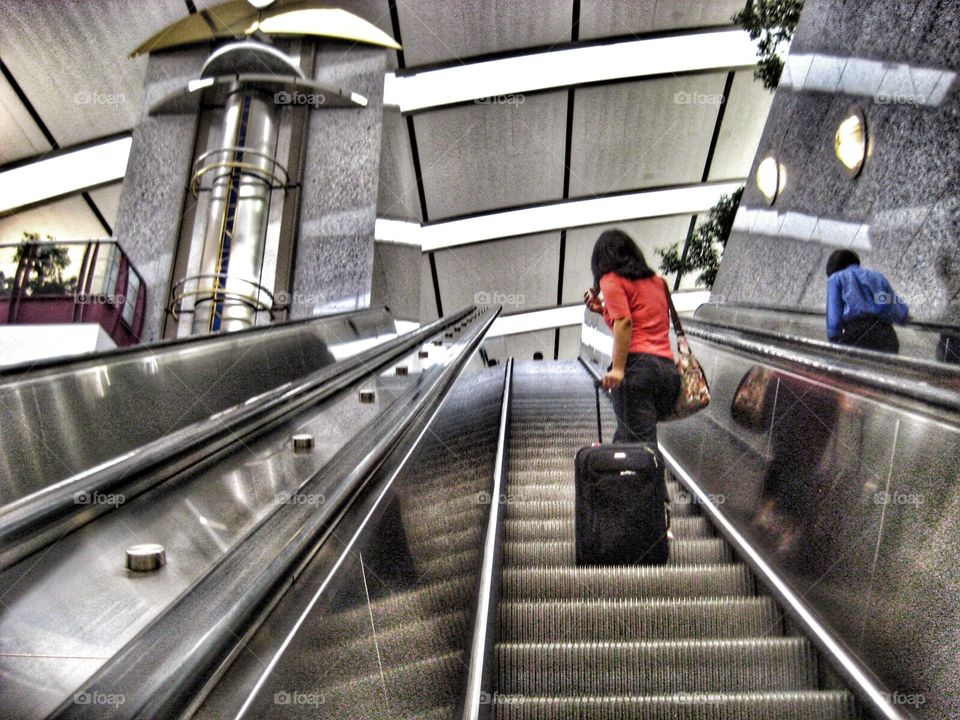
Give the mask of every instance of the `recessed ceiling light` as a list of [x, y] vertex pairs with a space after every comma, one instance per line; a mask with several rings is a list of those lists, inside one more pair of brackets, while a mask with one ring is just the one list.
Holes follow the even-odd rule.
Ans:
[[867, 132], [865, 118], [859, 107], [853, 107], [838, 127], [835, 137], [835, 153], [849, 177], [856, 177], [862, 169], [867, 149]]
[[267, 7], [272, 4], [275, 0], [248, 0], [249, 4], [253, 6], [258, 9], [263, 9]]

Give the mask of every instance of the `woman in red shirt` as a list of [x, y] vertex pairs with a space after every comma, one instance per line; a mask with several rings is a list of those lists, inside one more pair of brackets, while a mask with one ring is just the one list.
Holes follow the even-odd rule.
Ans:
[[603, 232], [596, 242], [591, 259], [594, 287], [586, 292], [584, 298], [589, 309], [602, 314], [613, 335], [612, 363], [602, 381], [603, 387], [610, 391], [618, 424], [613, 439], [615, 443], [634, 442], [656, 443], [656, 423], [673, 409], [680, 387], [680, 375], [675, 365], [669, 339], [669, 315], [666, 283], [647, 264], [641, 251], [625, 232], [616, 229]]

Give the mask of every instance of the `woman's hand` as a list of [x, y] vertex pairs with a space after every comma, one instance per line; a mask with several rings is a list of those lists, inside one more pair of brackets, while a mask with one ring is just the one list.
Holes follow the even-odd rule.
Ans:
[[584, 301], [588, 309], [593, 312], [598, 314], [602, 312], [602, 304], [599, 298], [594, 292], [593, 289], [589, 289], [583, 294]]
[[616, 368], [612, 368], [602, 377], [602, 387], [606, 390], [612, 390], [617, 388], [622, 382], [624, 378], [624, 371]]

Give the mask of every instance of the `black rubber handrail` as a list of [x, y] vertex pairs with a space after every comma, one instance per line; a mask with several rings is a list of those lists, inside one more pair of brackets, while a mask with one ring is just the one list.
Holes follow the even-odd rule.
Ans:
[[175, 476], [187, 468], [195, 469], [245, 442], [250, 435], [262, 431], [266, 425], [279, 422], [309, 405], [329, 397], [377, 369], [398, 359], [426, 340], [473, 312], [470, 306], [418, 330], [398, 337], [351, 357], [320, 369], [297, 382], [288, 383], [177, 430], [96, 467], [63, 480], [0, 508], [0, 569], [7, 567], [73, 529], [116, 507], [115, 503], [82, 503], [77, 499], [122, 495], [125, 501]]
[[438, 406], [478, 347], [499, 311], [499, 307], [471, 315], [472, 322], [443, 363], [422, 374], [415, 389], [399, 398], [297, 490], [302, 494], [322, 493], [327, 500], [319, 509], [302, 503], [283, 504], [258, 524], [243, 542], [233, 548], [84, 683], [76, 693], [90, 697], [111, 696], [125, 698], [122, 705], [79, 704], [68, 698], [52, 713], [52, 718], [178, 718], [195, 703], [219, 668], [223, 666], [273, 606], [306, 561], [318, 551], [339, 516], [393, 452], [412, 424]]

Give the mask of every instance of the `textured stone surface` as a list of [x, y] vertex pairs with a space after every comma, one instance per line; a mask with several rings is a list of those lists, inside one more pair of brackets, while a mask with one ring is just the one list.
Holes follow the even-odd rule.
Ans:
[[147, 109], [160, 98], [184, 87], [189, 80], [197, 77], [209, 52], [206, 47], [150, 56], [139, 123], [135, 128], [114, 235], [142, 275], [147, 287], [147, 303], [142, 340], [151, 341], [161, 337], [167, 298], [193, 154], [197, 119], [196, 115], [147, 116]]
[[369, 305], [373, 272], [374, 238], [381, 145], [383, 77], [386, 65], [386, 50], [341, 43], [326, 43], [317, 51], [315, 80], [366, 96], [368, 104], [361, 108], [323, 108], [311, 112], [302, 182], [303, 189], [295, 260], [291, 317], [297, 318], [361, 308]]
[[[857, 249], [865, 265], [886, 273], [896, 291], [906, 299], [916, 320], [957, 322], [960, 281], [956, 269], [960, 261], [960, 93], [955, 75], [941, 104], [885, 103], [869, 96], [844, 93], [872, 71], [861, 64], [847, 62], [837, 82], [839, 90], [832, 93], [782, 88], [777, 91], [750, 175], [741, 209], [775, 211], [781, 218], [748, 231], [736, 229], [731, 236], [714, 291], [724, 301], [822, 311], [826, 290], [825, 259], [833, 249], [851, 244], [844, 227], [869, 225], [870, 250]], [[791, 52], [793, 56], [818, 53], [824, 56], [882, 61], [885, 74], [902, 71], [894, 66], [903, 62], [915, 69], [960, 72], [960, 6], [951, 0], [921, 2], [810, 0], [806, 5]], [[870, 140], [869, 154], [860, 177], [849, 179], [833, 153], [835, 128], [855, 103], [865, 112]], [[773, 149], [788, 172], [785, 189], [769, 209], [753, 183], [758, 164]], [[792, 236], [799, 220], [814, 218], [830, 222], [831, 231], [815, 233], [819, 239], [799, 240]], [[815, 62], [810, 72], [833, 73], [828, 63]], [[916, 74], [917, 94], [929, 92]]]

